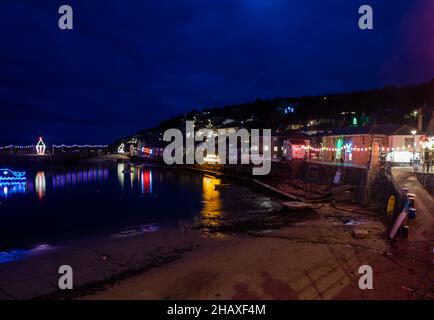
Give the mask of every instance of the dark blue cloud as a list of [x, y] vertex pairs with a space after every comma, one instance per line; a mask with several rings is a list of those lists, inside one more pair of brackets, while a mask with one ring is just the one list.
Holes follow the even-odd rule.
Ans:
[[374, 8], [374, 31], [362, 31], [357, 28], [358, 8], [364, 1], [310, 0], [298, 1], [276, 0], [227, 0], [67, 1], [75, 10], [74, 31], [60, 31], [57, 26], [57, 9], [64, 1], [4, 1], [0, 2], [0, 110], [2, 117], [1, 143], [32, 143], [40, 134], [52, 142], [109, 142], [115, 138], [156, 124], [163, 119], [191, 109], [222, 105], [278, 96], [295, 96], [373, 88], [387, 84], [403, 84], [431, 79], [434, 68], [428, 56], [408, 47], [423, 48], [429, 44], [432, 50], [432, 23], [425, 17], [420, 24], [416, 23], [430, 5], [426, 0], [368, 1]]

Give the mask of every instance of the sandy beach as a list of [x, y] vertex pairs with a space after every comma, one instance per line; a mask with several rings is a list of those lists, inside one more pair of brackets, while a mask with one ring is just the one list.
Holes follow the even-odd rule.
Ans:
[[[385, 229], [382, 219], [374, 215], [362, 215], [356, 206], [352, 212], [327, 205], [316, 211], [315, 216], [272, 231], [268, 230], [247, 232], [213, 233], [193, 229], [169, 228], [127, 236], [120, 235], [77, 242], [60, 247], [43, 248], [30, 257], [0, 266], [0, 298], [5, 299], [248, 299], [408, 299], [413, 298], [411, 290], [417, 287], [430, 262], [430, 246], [424, 242], [412, 243], [407, 246], [392, 246], [384, 240], [383, 234]], [[58, 291], [58, 267], [64, 264], [72, 265], [74, 272], [74, 290]], [[366, 264], [371, 265], [374, 271], [374, 290], [362, 290], [358, 289], [359, 267]], [[359, 239], [353, 236], [355, 228], [365, 230], [368, 235]], [[281, 212], [282, 215], [297, 215], [299, 212]], [[362, 221], [360, 225], [353, 225], [351, 221]], [[425, 298], [434, 298], [428, 294]]]
[[[205, 239], [199, 240], [193, 250], [186, 252], [182, 258], [161, 268], [122, 281], [103, 291], [82, 297], [86, 299], [261, 299], [410, 299], [414, 296], [409, 290], [418, 286], [421, 277], [429, 266], [429, 246], [422, 244], [416, 245], [417, 249], [403, 252], [390, 247], [381, 237], [383, 226], [381, 222], [370, 220], [362, 227], [370, 233], [367, 239], [354, 239], [351, 228], [324, 216], [318, 219], [298, 223], [291, 227], [272, 232], [260, 233], [250, 236], [236, 236], [217, 239]], [[374, 290], [361, 291], [358, 286], [358, 267], [368, 264], [373, 267], [374, 273]]]

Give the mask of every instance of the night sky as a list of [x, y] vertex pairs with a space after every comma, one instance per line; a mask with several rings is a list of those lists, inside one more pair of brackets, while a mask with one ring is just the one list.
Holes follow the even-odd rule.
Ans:
[[[160, 120], [191, 110], [268, 98], [322, 94], [422, 82], [434, 78], [434, 1], [428, 0], [326, 0], [113, 0], [49, 1], [0, 0], [0, 103], [1, 125], [0, 144], [34, 144], [38, 136], [43, 136], [46, 143], [111, 143], [115, 138], [133, 133], [140, 129], [157, 125]], [[374, 8], [374, 31], [363, 31], [358, 28], [358, 7], [365, 3]], [[67, 3], [74, 8], [74, 30], [63, 31], [58, 28], [58, 7]]]

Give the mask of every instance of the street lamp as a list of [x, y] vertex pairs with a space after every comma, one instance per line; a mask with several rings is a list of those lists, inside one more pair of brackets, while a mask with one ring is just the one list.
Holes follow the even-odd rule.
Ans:
[[413, 174], [415, 170], [415, 161], [416, 145], [415, 136], [417, 132], [416, 130], [412, 130], [411, 133], [413, 136]]

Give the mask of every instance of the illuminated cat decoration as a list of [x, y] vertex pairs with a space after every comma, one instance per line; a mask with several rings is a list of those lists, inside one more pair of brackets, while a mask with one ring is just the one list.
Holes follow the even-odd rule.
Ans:
[[120, 154], [124, 154], [125, 152], [125, 145], [126, 144], [122, 143], [121, 144], [118, 148], [118, 153]]

